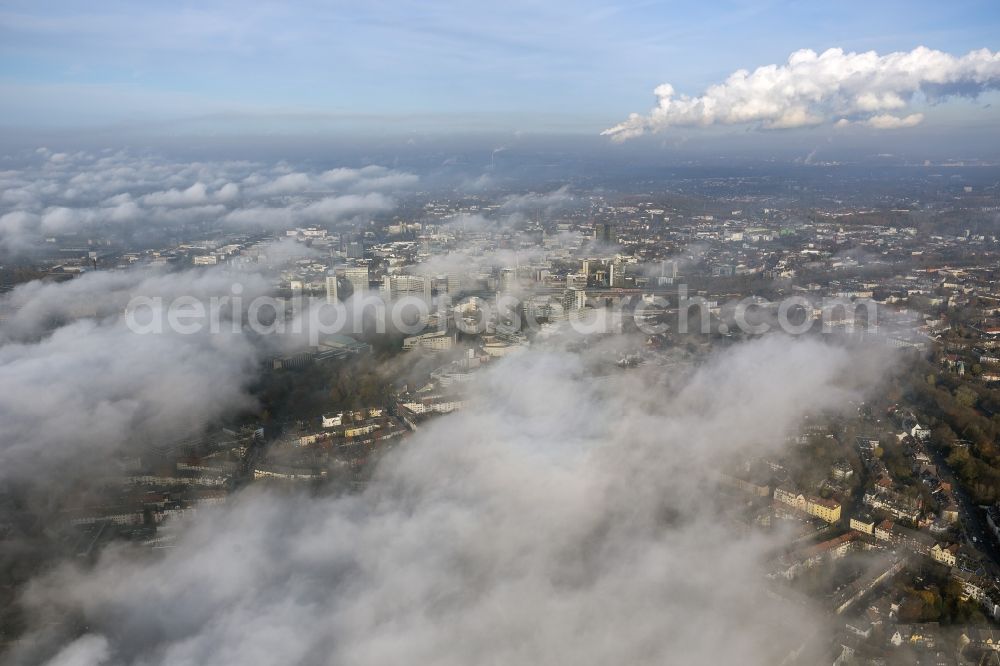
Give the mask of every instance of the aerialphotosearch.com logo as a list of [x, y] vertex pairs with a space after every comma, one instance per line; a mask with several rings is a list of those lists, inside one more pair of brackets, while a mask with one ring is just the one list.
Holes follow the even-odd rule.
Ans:
[[561, 322], [582, 335], [621, 332], [630, 325], [648, 336], [674, 331], [680, 334], [732, 334], [738, 330], [747, 335], [760, 335], [776, 329], [792, 335], [801, 335], [818, 329], [822, 332], [869, 330], [877, 327], [877, 307], [873, 300], [833, 297], [812, 300], [798, 294], [775, 302], [755, 296], [721, 304], [699, 296], [689, 296], [687, 285], [678, 285], [675, 292], [624, 295], [606, 291], [584, 292], [567, 291], [560, 295], [525, 295], [499, 294], [490, 299], [470, 295], [454, 302], [445, 293], [430, 300], [412, 295], [390, 300], [372, 291], [331, 303], [316, 297], [279, 298], [265, 295], [243, 298], [243, 284], [233, 283], [229, 294], [202, 299], [188, 295], [166, 299], [161, 296], [134, 296], [126, 306], [124, 321], [131, 332], [147, 335], [169, 332], [182, 335], [237, 333], [247, 328], [259, 335], [307, 335], [310, 344], [317, 345], [324, 336], [338, 334], [383, 334], [390, 331], [413, 336], [427, 331], [429, 322], [436, 322], [438, 330], [446, 330], [450, 321], [464, 334], [490, 333], [499, 323], [509, 330], [540, 329], [544, 323]]

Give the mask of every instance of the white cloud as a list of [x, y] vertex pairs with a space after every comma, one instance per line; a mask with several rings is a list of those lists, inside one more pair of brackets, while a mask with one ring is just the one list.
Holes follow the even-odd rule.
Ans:
[[[66, 567], [32, 586], [28, 599], [38, 631], [22, 643], [60, 642], [44, 619], [79, 612], [90, 632], [70, 645], [106, 640], [116, 663], [341, 663], [364, 664], [577, 663], [773, 664], [821, 633], [821, 612], [766, 592], [763, 573], [776, 545], [775, 535], [751, 535], [730, 525], [725, 510], [710, 500], [714, 468], [747, 452], [774, 452], [806, 412], [841, 406], [853, 393], [840, 383], [857, 359], [843, 349], [776, 338], [742, 345], [685, 378], [638, 372], [595, 383], [580, 356], [539, 351], [507, 358], [480, 379], [468, 410], [435, 420], [387, 457], [363, 495], [320, 497], [254, 490], [237, 496], [229, 506], [195, 516], [174, 547], [147, 558], [120, 546], [106, 551], [94, 569]], [[705, 640], [705, 627], [724, 640]]]
[[240, 189], [238, 185], [234, 183], [226, 183], [217, 191], [215, 197], [218, 201], [227, 202], [231, 201], [237, 198], [240, 193]]
[[634, 113], [625, 121], [601, 133], [620, 141], [671, 127], [702, 127], [714, 125], [755, 124], [764, 129], [807, 127], [830, 122], [835, 118], [858, 121], [877, 129], [912, 127], [924, 118], [920, 113], [899, 117], [885, 113], [905, 109], [919, 95], [934, 100], [952, 95], [976, 96], [985, 91], [1000, 87], [1000, 54], [983, 49], [958, 57], [923, 46], [908, 52], [896, 52], [881, 56], [872, 51], [861, 53], [830, 49], [820, 54], [808, 49], [793, 53], [786, 64], [762, 66], [753, 71], [739, 69], [721, 83], [711, 86], [700, 96], [678, 95], [670, 84], [663, 84], [654, 89], [659, 103], [646, 117]]
[[880, 114], [867, 119], [864, 124], [877, 129], [893, 129], [911, 127], [915, 126], [923, 121], [923, 114], [919, 113], [915, 113], [904, 117], [899, 117], [888, 114]]
[[203, 222], [250, 224], [271, 227], [302, 222], [335, 222], [348, 216], [384, 212], [396, 205], [387, 193], [410, 187], [419, 180], [412, 174], [375, 165], [358, 168], [341, 168], [315, 173], [297, 172], [285, 163], [269, 166], [246, 162], [176, 163], [151, 157], [138, 157], [123, 153], [104, 154], [98, 157], [84, 153], [65, 154], [54, 163], [48, 151], [35, 152], [28, 167], [0, 172], [0, 250], [21, 251], [40, 241], [43, 235], [85, 232], [104, 225], [139, 224], [162, 226]]
[[[223, 270], [164, 272], [134, 270], [90, 273], [66, 283], [31, 282], [17, 287], [0, 301], [12, 312], [0, 327], [0, 386], [18, 386], [18, 391], [0, 391], [0, 476], [33, 476], [71, 462], [82, 467], [104, 464], [106, 454], [131, 446], [137, 454], [145, 444], [171, 442], [190, 435], [230, 410], [253, 406], [245, 387], [256, 371], [258, 349], [238, 326], [235, 333], [227, 312], [220, 312], [220, 332], [183, 335], [172, 333], [168, 325], [161, 334], [138, 334], [128, 329], [120, 317], [131, 296], [161, 297], [164, 307], [179, 296], [192, 296], [207, 304], [211, 296], [230, 296], [233, 278]], [[242, 294], [248, 299], [267, 292], [270, 283], [258, 274], [241, 274]]]
[[376, 190], [392, 190], [410, 187], [418, 181], [417, 176], [375, 165], [358, 168], [337, 168], [316, 174], [299, 172], [286, 173], [273, 180], [248, 179], [245, 184], [255, 196], [265, 197], [295, 194], [306, 192], [327, 193], [334, 191], [345, 192], [364, 192]]
[[32, 231], [38, 227], [40, 217], [36, 214], [25, 211], [19, 210], [0, 215], [0, 248], [5, 246], [9, 249], [16, 250], [22, 249], [27, 243], [27, 239], [31, 236]]
[[202, 204], [208, 201], [208, 195], [206, 185], [200, 182], [196, 182], [189, 187], [183, 190], [173, 189], [167, 191], [157, 192], [143, 196], [141, 200], [144, 204], [156, 206], [184, 206]]
[[99, 666], [107, 662], [110, 656], [108, 641], [102, 637], [88, 636], [69, 645], [58, 654], [50, 661], [49, 666]]
[[270, 182], [257, 188], [255, 192], [257, 195], [268, 196], [296, 193], [309, 189], [312, 183], [312, 179], [306, 173], [289, 173], [281, 176]]
[[51, 208], [45, 211], [41, 218], [41, 228], [44, 233], [56, 233], [70, 231], [77, 227], [84, 226], [94, 222], [97, 216], [93, 209], [74, 209], [60, 206]]
[[569, 187], [565, 185], [555, 190], [544, 193], [531, 192], [524, 194], [509, 195], [502, 200], [501, 210], [505, 212], [520, 211], [543, 211], [550, 213], [557, 209], [564, 207], [574, 202], [575, 198], [569, 191]]
[[376, 213], [390, 210], [396, 205], [392, 199], [380, 193], [369, 193], [362, 195], [352, 194], [340, 196], [329, 196], [307, 203], [293, 203], [281, 206], [258, 206], [238, 208], [226, 214], [221, 220], [225, 224], [235, 226], [261, 227], [274, 229], [285, 228], [301, 224], [320, 223], [334, 223], [355, 215]]

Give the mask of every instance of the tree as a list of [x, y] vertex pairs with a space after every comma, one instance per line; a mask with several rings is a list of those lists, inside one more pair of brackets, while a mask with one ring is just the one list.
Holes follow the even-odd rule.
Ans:
[[932, 440], [945, 448], [949, 449], [954, 445], [957, 440], [957, 437], [953, 430], [946, 424], [941, 423], [932, 430]]
[[958, 403], [964, 407], [969, 408], [973, 407], [978, 400], [978, 395], [975, 391], [968, 387], [963, 385], [958, 388], [955, 392], [955, 398]]

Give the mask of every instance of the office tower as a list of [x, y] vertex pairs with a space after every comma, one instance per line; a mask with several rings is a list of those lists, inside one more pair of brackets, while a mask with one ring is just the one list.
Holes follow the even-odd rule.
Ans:
[[509, 268], [501, 269], [498, 293], [509, 293], [513, 291], [516, 285], [516, 270]]
[[383, 277], [382, 292], [385, 297], [391, 299], [398, 299], [406, 296], [425, 297], [429, 298], [430, 289], [429, 291], [430, 279], [419, 276], [405, 275], [397, 275]]
[[326, 302], [329, 304], [334, 304], [338, 302], [338, 287], [336, 275], [328, 275], [326, 278]]
[[607, 243], [612, 243], [612, 225], [609, 223], [596, 223], [594, 229], [594, 239], [600, 242]]
[[624, 265], [616, 261], [610, 264], [609, 285], [612, 287], [624, 287]]
[[357, 295], [365, 294], [368, 290], [369, 284], [369, 271], [367, 266], [362, 266], [358, 267], [349, 267], [344, 270], [344, 277], [353, 286], [353, 293]]
[[561, 302], [562, 306], [566, 312], [581, 310], [585, 308], [586, 302], [586, 292], [581, 289], [569, 288], [563, 292]]
[[582, 273], [568, 274], [566, 280], [566, 286], [570, 289], [576, 288], [581, 289], [586, 289], [588, 281], [587, 275]]

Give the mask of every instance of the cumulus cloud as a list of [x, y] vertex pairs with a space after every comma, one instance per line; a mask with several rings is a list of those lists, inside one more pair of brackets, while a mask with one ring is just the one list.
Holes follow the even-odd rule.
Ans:
[[239, 334], [221, 334], [216, 336], [136, 335], [123, 326], [81, 320], [60, 328], [41, 341], [33, 344], [6, 344], [0, 348], [0, 383], [17, 391], [4, 391], [0, 401], [0, 468], [5, 476], [74, 460], [86, 465], [132, 441], [137, 455], [145, 443], [178, 441], [195, 433], [226, 412], [251, 405], [244, 390], [254, 368], [255, 352], [251, 344]]
[[319, 173], [291, 172], [283, 175], [271, 181], [257, 184], [252, 193], [263, 196], [284, 195], [306, 192], [329, 192], [334, 190], [362, 192], [380, 189], [399, 189], [413, 186], [419, 179], [413, 174], [392, 170], [376, 165], [370, 165], [359, 169], [349, 168], [337, 168]]
[[449, 231], [476, 232], [480, 232], [498, 228], [503, 225], [503, 220], [490, 219], [481, 214], [460, 213], [446, 220], [439, 225], [441, 229]]
[[411, 268], [412, 272], [419, 275], [434, 276], [453, 274], [454, 275], [466, 275], [481, 272], [489, 273], [498, 268], [507, 268], [540, 260], [545, 256], [545, 251], [537, 246], [518, 250], [513, 250], [502, 248], [485, 250], [461, 249], [431, 255]]
[[359, 169], [336, 168], [322, 173], [319, 178], [324, 183], [331, 186], [344, 185], [349, 185], [360, 191], [378, 189], [395, 189], [414, 186], [418, 181], [418, 177], [413, 174], [393, 170], [377, 165], [370, 165]]
[[337, 222], [347, 217], [362, 214], [371, 214], [391, 210], [395, 205], [394, 200], [382, 193], [372, 193], [326, 197], [306, 203], [295, 203], [282, 206], [262, 206], [238, 208], [228, 213], [222, 218], [222, 222], [229, 225], [261, 227], [275, 229], [310, 223]]
[[525, 212], [542, 211], [548, 214], [572, 204], [576, 199], [569, 191], [569, 187], [565, 185], [555, 190], [543, 193], [531, 192], [524, 194], [509, 195], [502, 200], [501, 211], [508, 212]]
[[[93, 273], [63, 284], [33, 282], [15, 288], [0, 304], [10, 313], [0, 328], [0, 385], [19, 389], [0, 392], [0, 477], [32, 478], [39, 472], [71, 463], [85, 467], [103, 464], [108, 454], [128, 448], [137, 455], [149, 444], [171, 443], [195, 434], [215, 420], [238, 409], [253, 407], [246, 385], [255, 377], [260, 348], [241, 328], [231, 324], [231, 308], [220, 308], [218, 333], [182, 335], [165, 326], [163, 333], [142, 335], [129, 330], [121, 316], [132, 295], [163, 299], [161, 310], [181, 295], [208, 303], [211, 296], [232, 296], [233, 278], [220, 270], [161, 273], [133, 271]], [[248, 300], [267, 291], [267, 283], [260, 275], [240, 275], [240, 293]]]
[[108, 641], [100, 637], [89, 637], [69, 645], [50, 661], [50, 666], [97, 666], [107, 662], [109, 655]]
[[[774, 664], [820, 635], [821, 613], [765, 589], [763, 572], [775, 544], [773, 537], [740, 529], [724, 503], [713, 501], [712, 480], [716, 465], [744, 454], [775, 452], [806, 412], [838, 408], [851, 396], [856, 361], [850, 352], [815, 342], [766, 339], [739, 346], [684, 377], [639, 371], [595, 382], [581, 357], [559, 352], [531, 352], [506, 358], [479, 379], [469, 409], [434, 420], [386, 459], [363, 494], [337, 497], [288, 496], [251, 488], [227, 505], [194, 516], [173, 548], [150, 555], [120, 545], [106, 550], [93, 570], [68, 565], [32, 585], [26, 599], [32, 631], [12, 656], [12, 663], [41, 663], [50, 655], [93, 655], [109, 664], [240, 663], [244, 664], [553, 663]], [[79, 616], [83, 634], [62, 635], [52, 618]]]
[[876, 129], [892, 129], [908, 127], [912, 127], [923, 121], [923, 114], [919, 113], [915, 113], [904, 117], [900, 117], [889, 114], [881, 114], [871, 117], [864, 121], [865, 124]]
[[315, 259], [324, 258], [323, 253], [293, 238], [284, 237], [276, 240], [257, 244], [256, 247], [259, 251], [263, 261], [270, 266], [283, 266], [292, 261], [305, 258]]
[[932, 102], [955, 95], [974, 97], [986, 91], [1000, 87], [1000, 53], [981, 48], [959, 57], [921, 46], [911, 51], [880, 55], [873, 51], [859, 53], [833, 48], [820, 54], [808, 49], [795, 51], [784, 65], [775, 64], [758, 67], [755, 71], [738, 70], [721, 83], [711, 86], [700, 96], [678, 95], [670, 84], [661, 84], [654, 91], [659, 103], [648, 115], [631, 114], [627, 120], [601, 133], [617, 141], [673, 127], [702, 127], [715, 125], [754, 124], [765, 129], [804, 127], [830, 122], [847, 123], [858, 121], [878, 129], [893, 129], [914, 126], [922, 120], [922, 114], [896, 115], [921, 96]]
[[174, 206], [184, 206], [202, 204], [208, 202], [208, 194], [207, 189], [204, 183], [198, 182], [183, 190], [173, 189], [167, 191], [151, 193], [142, 197], [141, 201], [146, 204], [151, 205]]
[[[235, 273], [221, 267], [170, 271], [146, 268], [91, 272], [66, 282], [29, 281], [0, 297], [0, 386], [20, 388], [0, 393], [0, 480], [57, 477], [69, 468], [100, 469], [114, 454], [141, 455], [152, 445], [176, 443], [255, 405], [249, 389], [259, 372], [259, 363], [271, 354], [297, 352], [313, 342], [313, 316], [327, 324], [341, 313], [313, 312], [323, 301], [300, 301], [286, 325], [270, 330], [256, 317], [251, 324], [246, 318], [261, 306], [285, 309], [277, 300], [256, 301], [272, 294], [272, 279], [250, 269]], [[257, 246], [269, 267], [319, 253], [288, 238]], [[171, 313], [184, 312], [185, 304], [198, 303], [205, 315], [179, 319], [181, 326], [171, 325]], [[353, 310], [347, 310], [340, 321], [346, 330], [354, 330]], [[184, 331], [184, 323], [194, 321], [193, 330]]]
[[32, 234], [39, 226], [39, 214], [20, 210], [0, 215], [0, 248], [5, 247], [10, 250], [18, 251], [30, 246], [30, 241]]
[[[0, 328], [0, 343], [36, 341], [66, 323], [85, 318], [101, 319], [120, 315], [131, 298], [138, 295], [170, 301], [181, 296], [190, 296], [207, 302], [210, 297], [229, 294], [235, 277], [221, 268], [168, 272], [149, 269], [92, 272], [70, 281], [56, 283], [37, 280], [20, 285], [0, 299], [0, 303], [7, 309], [7, 316]], [[255, 273], [240, 273], [239, 280], [243, 293], [250, 297], [267, 293], [269, 284], [263, 277]]]

